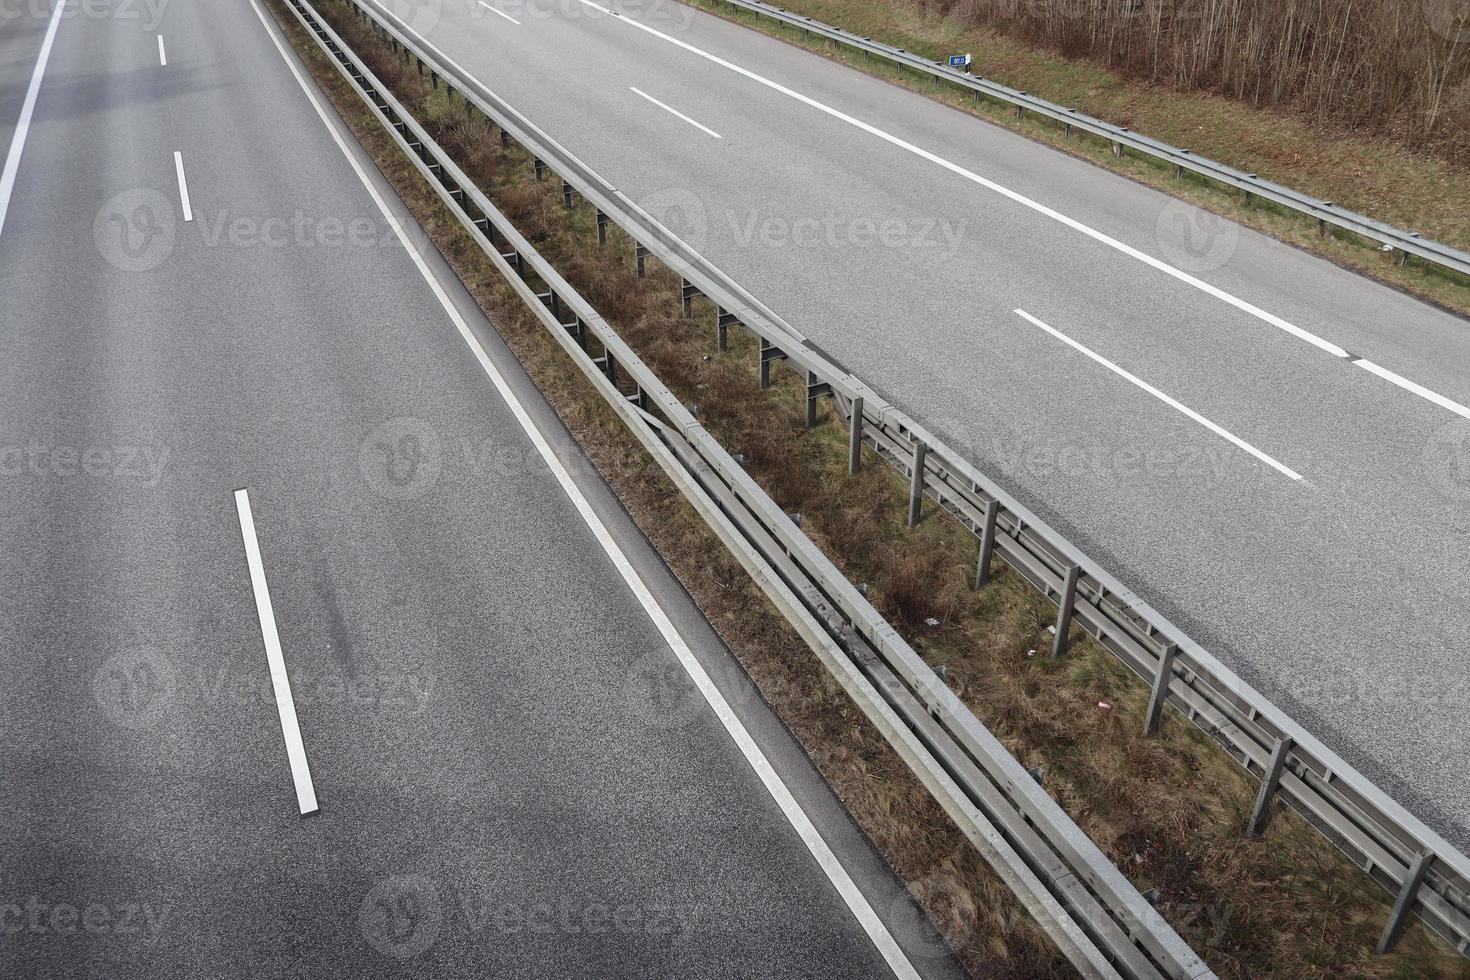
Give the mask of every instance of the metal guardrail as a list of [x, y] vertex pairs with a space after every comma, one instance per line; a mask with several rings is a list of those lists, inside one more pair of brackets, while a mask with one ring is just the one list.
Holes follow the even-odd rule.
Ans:
[[907, 50], [873, 40], [757, 0], [707, 0], [712, 3], [755, 13], [923, 74], [973, 92], [976, 99], [984, 97], [1015, 107], [1020, 112], [1031, 112], [1062, 124], [1069, 131], [1075, 128], [1110, 142], [1119, 154], [1125, 147], [1171, 164], [1177, 172], [1184, 169], [1315, 219], [1321, 232], [1331, 225], [1394, 248], [1404, 260], [1409, 254], [1461, 274], [1470, 275], [1470, 253], [1387, 224], [1248, 173], [1060, 105], [928, 59]]
[[[313, 35], [511, 286], [791, 623], [1079, 971], [1090, 977], [1213, 979], [1214, 974], [1024, 769], [705, 429], [589, 304], [555, 270], [495, 207], [305, 0], [287, 0], [300, 23]], [[350, 8], [396, 46], [411, 43], [373, 12], [352, 0]]]
[[[562, 178], [565, 193], [576, 192], [597, 208], [599, 227], [612, 220], [636, 242], [639, 264], [649, 254], [683, 277], [686, 299], [700, 293], [719, 306], [718, 331], [737, 324], [759, 338], [762, 384], [773, 362], [783, 360], [807, 378], [808, 419], [820, 397], [831, 397], [849, 423], [854, 467], [863, 442], [911, 479], [910, 518], [917, 520], [926, 496], [953, 514], [980, 539], [977, 579], [983, 580], [997, 556], [1059, 605], [1058, 653], [1065, 648], [1068, 624], [1078, 624], [1155, 689], [1145, 728], [1156, 726], [1165, 703], [1174, 707], [1262, 781], [1248, 830], [1259, 832], [1274, 797], [1300, 813], [1375, 881], [1398, 898], [1378, 944], [1381, 951], [1392, 948], [1410, 912], [1464, 955], [1470, 958], [1470, 861], [1063, 537], [934, 436], [839, 365], [627, 197], [423, 39], [377, 0], [350, 0], [398, 50], [417, 59], [501, 129], [502, 138], [516, 141]], [[922, 664], [881, 618], [863, 638], [876, 650], [909, 666], [915, 679]], [[946, 689], [932, 691], [932, 677], [916, 696], [937, 717], [974, 716]], [[846, 583], [838, 608], [851, 618], [867, 603]], [[1025, 791], [1037, 807], [1052, 802], [1027, 779], [1007, 791]], [[779, 522], [774, 538], [789, 546], [790, 522]]]

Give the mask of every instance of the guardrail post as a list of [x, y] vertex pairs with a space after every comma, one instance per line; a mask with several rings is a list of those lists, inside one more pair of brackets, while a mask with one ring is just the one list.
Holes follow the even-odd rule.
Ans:
[[918, 524], [922, 515], [922, 506], [927, 446], [923, 441], [915, 439], [913, 443], [913, 455], [908, 513], [908, 526], [913, 527]]
[[431, 69], [429, 74], [430, 74], [431, 85], [434, 90], [437, 90], [439, 85], [439, 78], [437, 72]]
[[646, 277], [646, 259], [650, 252], [641, 243], [637, 243], [635, 249], [635, 265], [637, 277], [641, 279]]
[[1404, 928], [1432, 856], [1430, 852], [1420, 852], [1409, 867], [1408, 872], [1397, 897], [1389, 918], [1377, 944], [1376, 951], [1379, 955], [1384, 955], [1392, 951], [1397, 944]]
[[562, 183], [562, 188], [563, 204], [565, 208], [571, 208], [573, 204], [573, 188], [569, 181], [563, 178]]
[[1286, 737], [1277, 739], [1266, 767], [1246, 830], [1246, 837], [1257, 837], [1264, 831], [1268, 816], [1268, 805], [1278, 788], [1284, 765], [1286, 755], [1294, 743], [1293, 739]]
[[851, 400], [849, 423], [848, 458], [848, 475], [855, 475], [861, 470], [861, 447], [863, 431], [863, 399], [860, 395]]
[[1144, 722], [1143, 730], [1145, 737], [1154, 735], [1157, 731], [1163, 707], [1167, 698], [1168, 690], [1173, 674], [1173, 664], [1178, 652], [1178, 645], [1170, 641], [1161, 654], [1158, 668], [1153, 683], [1153, 687]]
[[808, 371], [806, 385], [806, 398], [805, 429], [811, 429], [815, 427], [817, 420], [817, 406], [819, 397], [832, 394], [831, 385], [820, 380], [816, 373]]
[[993, 499], [987, 504], [978, 553], [976, 576], [976, 589], [980, 588], [987, 584], [990, 578], [990, 569], [997, 529], [997, 522], [1000, 505], [998, 499]]
[[509, 148], [511, 143], [511, 137], [508, 131], [507, 131], [502, 127], [500, 131], [500, 141], [502, 150]]
[[770, 366], [775, 361], [785, 359], [787, 355], [772, 344], [763, 336], [760, 340], [759, 353], [759, 387], [764, 390], [770, 387]]
[[533, 167], [535, 179], [538, 182], [544, 179], [544, 175], [546, 167], [543, 161], [538, 157], [533, 157]]
[[692, 318], [693, 308], [693, 299], [700, 294], [698, 288], [687, 280], [681, 277], [682, 309], [684, 318]]
[[586, 325], [580, 316], [576, 316], [573, 323], [564, 323], [563, 326], [574, 338], [582, 349], [586, 351]]
[[596, 220], [598, 242], [599, 246], [605, 246], [607, 241], [607, 228], [609, 221], [608, 215], [599, 208], [597, 211]]
[[1074, 611], [1077, 588], [1081, 570], [1079, 565], [1073, 564], [1067, 570], [1060, 597], [1058, 619], [1056, 624], [1052, 654], [1054, 658], [1064, 655], [1068, 646], [1068, 636]]
[[728, 328], [739, 323], [738, 316], [721, 308], [717, 308], [717, 319], [716, 323], [717, 333], [717, 351], [724, 352], [728, 350]]

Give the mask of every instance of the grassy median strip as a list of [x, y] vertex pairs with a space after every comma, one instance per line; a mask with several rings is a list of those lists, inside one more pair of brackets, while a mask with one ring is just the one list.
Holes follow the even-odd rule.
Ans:
[[[1180, 91], [1130, 80], [1097, 64], [1053, 52], [902, 0], [782, 0], [783, 8], [937, 61], [956, 53], [973, 53], [976, 74], [1160, 140], [1452, 246], [1470, 250], [1470, 171], [1437, 156], [1413, 151], [1387, 139], [1350, 131], [1326, 131], [1283, 109], [1259, 109], [1210, 93]], [[1334, 228], [1326, 238], [1318, 234], [1315, 220], [1257, 198], [1248, 202], [1236, 191], [1187, 172], [1177, 178], [1168, 164], [1131, 153], [1117, 158], [1108, 143], [1079, 132], [1067, 136], [1058, 124], [1030, 115], [1018, 119], [1013, 109], [987, 100], [975, 102], [971, 93], [815, 36], [714, 0], [684, 0], [692, 5], [915, 91], [1126, 176], [1463, 315], [1470, 315], [1470, 278], [1414, 260], [1400, 266], [1398, 253], [1384, 253], [1379, 243]]]
[[[802, 380], [779, 368], [769, 392], [756, 391], [754, 342], [736, 330], [728, 353], [715, 351], [712, 308], [699, 301], [693, 321], [682, 316], [680, 281], [652, 263], [646, 280], [634, 276], [631, 244], [618, 232], [600, 249], [590, 207], [563, 208], [559, 181], [534, 181], [528, 155], [503, 148], [479, 117], [428, 84], [334, 0], [317, 7], [498, 206], [708, 426], [784, 509], [801, 515], [803, 528], [852, 579], [869, 584], [869, 597], [1025, 764], [1037, 767], [1047, 788], [1135, 883], [1160, 890], [1159, 910], [1223, 977], [1470, 977], [1466, 963], [1416, 925], [1391, 957], [1375, 957], [1371, 948], [1389, 908], [1385, 896], [1296, 815], [1279, 811], [1260, 840], [1240, 836], [1255, 785], [1223, 752], [1172, 714], [1157, 739], [1138, 734], [1148, 691], [1095, 643], [1078, 641], [1060, 662], [1045, 657], [1055, 609], [1008, 570], [978, 592], [968, 585], [975, 558], [974, 536], [936, 511], [916, 531], [905, 528], [907, 490], [897, 475], [875, 459], [856, 477], [847, 477], [845, 433], [830, 417], [806, 431]], [[329, 95], [593, 460], [862, 826], [977, 977], [1067, 976], [1070, 968], [867, 722], [529, 313], [289, 12], [270, 2]]]

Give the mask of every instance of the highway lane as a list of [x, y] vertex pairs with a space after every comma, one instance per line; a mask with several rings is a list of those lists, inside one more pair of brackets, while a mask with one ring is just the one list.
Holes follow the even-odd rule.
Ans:
[[[1457, 637], [1464, 634], [1470, 527], [1470, 422], [1470, 338], [1461, 319], [1236, 225], [1205, 218], [1165, 195], [767, 37], [675, 4], [627, 5], [618, 18], [583, 0], [538, 4], [447, 1], [398, 5], [433, 43], [622, 190], [651, 210], [830, 354], [941, 435], [1427, 821], [1463, 846], [1470, 842], [1470, 774], [1461, 763], [1470, 728]], [[1447, 408], [1362, 369], [1353, 359], [1366, 358], [1454, 402]], [[1191, 410], [1190, 416], [1100, 362], [1105, 359]]]
[[[172, 4], [155, 28], [104, 15], [61, 19], [0, 238], [0, 658], [0, 813], [0, 974], [24, 976], [437, 975], [894, 975], [851, 904], [870, 901], [926, 976], [952, 976], [953, 964], [913, 920], [912, 905], [564, 432], [437, 255], [416, 260], [392, 222], [423, 238], [371, 167], [365, 186], [289, 70], [252, 3]], [[233, 493], [246, 486], [320, 814], [299, 818]], [[745, 754], [681, 669], [671, 635], [734, 705], [756, 747]], [[808, 849], [765, 785], [782, 779], [836, 857]], [[29, 28], [0, 68], [6, 95], [30, 76], [40, 35]]]

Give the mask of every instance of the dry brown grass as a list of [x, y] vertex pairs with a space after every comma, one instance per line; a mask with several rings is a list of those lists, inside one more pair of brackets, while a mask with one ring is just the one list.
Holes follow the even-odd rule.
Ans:
[[[983, 591], [966, 587], [976, 550], [970, 534], [938, 514], [908, 531], [903, 481], [875, 460], [853, 479], [845, 475], [845, 434], [832, 424], [805, 431], [800, 380], [780, 370], [768, 398], [754, 398], [754, 344], [733, 332], [730, 352], [716, 355], [707, 306], [692, 323], [681, 316], [677, 279], [658, 271], [642, 282], [633, 277], [628, 243], [616, 235], [608, 249], [598, 249], [589, 209], [563, 210], [555, 182], [534, 183], [525, 156], [487, 141], [482, 122], [466, 122], [461, 105], [434, 95], [330, 0], [321, 8], [497, 204], [685, 401], [698, 404], [701, 418], [785, 509], [801, 512], [805, 529], [853, 579], [870, 583], [872, 597], [932, 665], [945, 667], [956, 691], [1028, 766], [1044, 766], [1046, 787], [1136, 883], [1161, 889], [1161, 912], [1226, 977], [1470, 977], [1464, 963], [1416, 926], [1390, 958], [1370, 953], [1387, 902], [1317, 834], [1290, 813], [1278, 813], [1264, 839], [1246, 842], [1239, 836], [1253, 783], [1205, 738], [1172, 716], [1155, 740], [1137, 734], [1148, 692], [1099, 646], [1081, 641], [1062, 662], [1043, 657], [1052, 607], [1004, 568]], [[1066, 976], [1070, 970], [887, 746], [745, 576], [514, 296], [287, 13], [277, 10], [331, 96], [593, 460], [858, 821], [978, 977]]]

